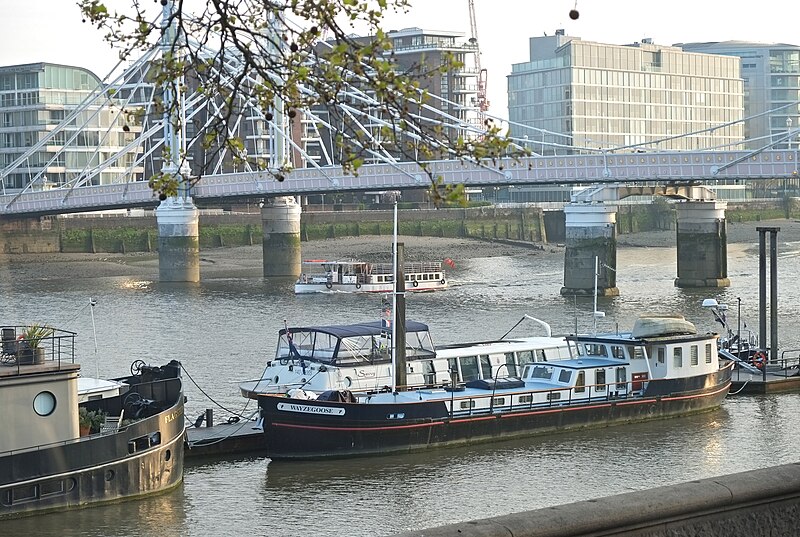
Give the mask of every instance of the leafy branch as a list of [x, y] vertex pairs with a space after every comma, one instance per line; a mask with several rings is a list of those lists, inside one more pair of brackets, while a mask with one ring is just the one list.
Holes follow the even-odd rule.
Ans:
[[[379, 158], [417, 162], [430, 179], [431, 197], [435, 203], [463, 198], [463, 189], [445, 186], [425, 162], [443, 158], [479, 162], [526, 153], [490, 122], [480, 131], [436, 118], [436, 100], [425, 89], [426, 81], [463, 67], [456, 55], [443, 54], [440, 60], [401, 67], [392, 48], [392, 39], [381, 27], [386, 11], [408, 11], [408, 0], [211, 0], [199, 4], [201, 12], [189, 14], [183, 0], [159, 0], [168, 17], [166, 23], [140, 0], [132, 0], [130, 11], [111, 12], [101, 0], [78, 0], [85, 21], [105, 31], [105, 39], [118, 49], [121, 60], [133, 57], [160, 45], [163, 54], [151, 64], [151, 82], [162, 89], [157, 105], [178, 132], [186, 127], [178, 109], [180, 103], [164, 96], [185, 94], [190, 87], [215, 105], [204, 122], [194, 125], [202, 140], [202, 157], [193, 154], [196, 177], [190, 178], [171, 173], [158, 173], [149, 180], [151, 188], [165, 198], [198, 181], [216, 160], [229, 153], [230, 164], [245, 163], [273, 175], [279, 181], [289, 176], [294, 168], [302, 165], [296, 150], [287, 151], [288, 156], [270, 165], [262, 156], [247, 156], [242, 138], [231, 134], [238, 118], [253, 104], [263, 112], [263, 120], [276, 125], [278, 118], [296, 126], [305, 117], [321, 125], [314, 111], [324, 110], [327, 119], [322, 126], [330, 132], [339, 165], [354, 175], [367, 160]], [[372, 129], [363, 129], [364, 118], [371, 118]], [[187, 159], [189, 155], [165, 155], [161, 157]], [[354, 37], [355, 30], [366, 32], [369, 37]]]

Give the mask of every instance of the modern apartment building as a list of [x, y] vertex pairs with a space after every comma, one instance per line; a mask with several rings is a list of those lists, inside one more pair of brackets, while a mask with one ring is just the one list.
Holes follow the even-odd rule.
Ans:
[[[0, 168], [3, 172], [1, 188], [6, 191], [22, 189], [31, 184], [35, 190], [82, 180], [92, 184], [105, 184], [143, 178], [143, 168], [135, 166], [135, 151], [113, 161], [111, 157], [133, 140], [138, 129], [121, 107], [113, 105], [87, 107], [78, 113], [79, 106], [101, 83], [100, 79], [87, 69], [46, 63], [29, 64], [0, 67]], [[82, 179], [89, 168], [95, 168], [102, 164], [108, 165], [102, 172], [87, 179]], [[24, 160], [19, 160], [27, 150], [38, 145], [38, 149]]]
[[[685, 150], [725, 146], [742, 141], [744, 132], [741, 124], [715, 128], [743, 118], [743, 84], [737, 59], [725, 56], [683, 51], [679, 47], [658, 45], [647, 39], [628, 45], [615, 45], [592, 42], [569, 36], [559, 29], [555, 35], [529, 38], [529, 62], [513, 65], [508, 80], [509, 115], [513, 136], [528, 139], [529, 148], [535, 153], [552, 154], [571, 150], [562, 146], [602, 148]], [[690, 136], [677, 136], [688, 133], [697, 133]]]
[[795, 148], [798, 142], [798, 138], [782, 141], [788, 131], [800, 128], [800, 46], [785, 44], [771, 44], [737, 41], [720, 42], [680, 43], [675, 45], [685, 51], [738, 57], [740, 59], [741, 75], [744, 85], [744, 114], [747, 119], [743, 132], [748, 141], [748, 149], [757, 149], [775, 142], [774, 149], [787, 148], [789, 143]]

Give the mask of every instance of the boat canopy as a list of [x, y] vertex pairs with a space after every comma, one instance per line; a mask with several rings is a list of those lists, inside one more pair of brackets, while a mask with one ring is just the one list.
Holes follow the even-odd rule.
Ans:
[[[341, 365], [354, 365], [390, 361], [391, 337], [391, 326], [382, 321], [369, 322], [347, 325], [317, 326], [284, 328], [279, 331], [279, 340], [276, 358], [282, 361], [288, 360], [309, 361]], [[435, 351], [427, 324], [406, 320], [406, 358], [411, 360], [435, 357]]]

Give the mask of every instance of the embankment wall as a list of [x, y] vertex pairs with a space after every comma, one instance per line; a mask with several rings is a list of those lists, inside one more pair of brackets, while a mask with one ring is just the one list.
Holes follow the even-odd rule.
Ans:
[[[134, 217], [116, 216], [81, 217], [0, 218], [0, 253], [119, 253], [156, 251], [158, 243], [158, 229], [155, 216]], [[560, 243], [565, 240], [564, 211], [544, 211], [537, 207], [522, 207], [506, 208], [486, 206], [482, 207], [447, 209], [404, 209], [398, 216], [399, 235], [406, 236], [469, 237], [491, 240], [509, 240], [536, 243]], [[304, 211], [301, 216], [301, 241], [329, 238], [366, 235], [392, 235], [392, 210], [371, 210], [367, 211]], [[200, 216], [199, 235], [200, 249], [253, 245], [262, 242], [261, 214], [226, 213]], [[656, 202], [651, 204], [620, 206], [617, 215], [617, 235], [653, 230], [675, 229], [674, 209], [667, 203]], [[736, 222], [800, 216], [800, 200], [793, 198], [787, 200], [758, 201], [739, 204], [729, 203], [726, 219]]]
[[641, 537], [675, 537], [686, 536], [725, 537], [736, 536], [761, 537], [796, 536], [800, 530], [797, 525], [800, 512], [800, 463], [780, 466], [645, 490], [508, 515], [399, 534], [395, 537], [591, 537], [608, 536]]

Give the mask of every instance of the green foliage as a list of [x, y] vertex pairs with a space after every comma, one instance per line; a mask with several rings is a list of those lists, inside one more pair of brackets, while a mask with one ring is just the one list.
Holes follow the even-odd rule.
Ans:
[[[333, 124], [344, 126], [334, 140], [344, 172], [357, 174], [368, 158], [382, 151], [402, 160], [417, 162], [430, 181], [433, 204], [462, 203], [465, 198], [462, 187], [446, 186], [425, 162], [445, 158], [496, 165], [499, 158], [525, 155], [526, 151], [513, 144], [505, 132], [487, 120], [484, 134], [466, 136], [464, 128], [444, 127], [423, 119], [422, 108], [434, 102], [424, 89], [428, 79], [463, 67], [455, 54], [444, 54], [440, 62], [400, 68], [395, 59], [389, 34], [381, 28], [386, 12], [408, 12], [409, 0], [320, 0], [303, 2], [287, 0], [187, 3], [168, 0], [171, 7], [170, 28], [162, 30], [161, 3], [132, 2], [131, 7], [112, 12], [101, 0], [78, 0], [85, 22], [105, 31], [107, 41], [118, 49], [121, 59], [128, 59], [160, 43], [168, 49], [153, 64], [152, 82], [175, 95], [186, 89], [183, 80], [191, 80], [203, 95], [214, 101], [220, 112], [201, 128], [201, 145], [208, 150], [205, 157], [209, 164], [215, 155], [227, 154], [234, 165], [246, 162], [281, 181], [292, 173], [292, 162], [283, 162], [268, 170], [264, 161], [244, 153], [244, 140], [230, 135], [229, 128], [242, 113], [241, 101], [259, 105], [268, 122], [279, 115], [295, 123], [302, 120], [302, 110], [326, 108]], [[155, 173], [148, 184], [162, 199], [176, 195], [199, 179], [183, 177], [173, 171]], [[383, 122], [377, 132], [368, 135], [359, 129], [350, 112], [342, 112], [341, 104], [370, 113], [379, 112]], [[185, 128], [177, 103], [158, 101], [154, 113], [167, 113], [176, 131]], [[241, 68], [225, 75], [224, 68], [235, 57], [241, 62]], [[164, 155], [166, 162], [186, 159], [186, 155]], [[209, 54], [211, 45], [222, 44], [222, 51]], [[353, 98], [354, 86], [368, 98]], [[356, 32], [369, 37], [354, 37]]]
[[105, 413], [99, 410], [96, 411], [88, 409], [84, 407], [79, 407], [79, 425], [82, 427], [89, 427], [91, 432], [99, 432], [101, 426], [105, 423], [106, 415]]
[[42, 341], [53, 336], [54, 332], [53, 328], [38, 324], [39, 323], [35, 323], [26, 327], [22, 333], [23, 341], [25, 341], [30, 349], [35, 349], [39, 347]]

